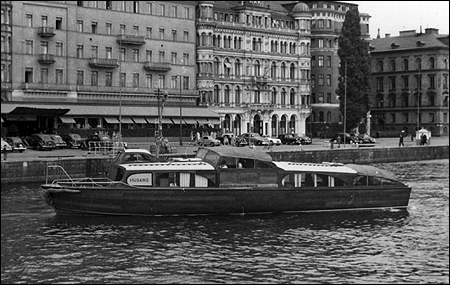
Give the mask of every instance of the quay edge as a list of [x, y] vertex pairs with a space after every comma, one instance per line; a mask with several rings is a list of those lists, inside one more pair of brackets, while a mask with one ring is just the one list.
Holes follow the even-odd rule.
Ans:
[[[319, 163], [329, 161], [345, 163], [364, 164], [381, 163], [444, 159], [449, 159], [449, 145], [440, 146], [414, 147], [408, 147], [362, 148], [315, 150], [277, 151], [268, 152], [272, 157], [276, 161], [282, 160], [286, 161]], [[105, 175], [108, 170], [112, 157], [106, 156], [98, 156], [96, 157], [76, 157], [51, 159], [47, 158], [39, 160], [21, 161], [1, 161], [1, 183], [36, 182], [42, 183], [46, 181], [47, 164], [52, 164], [61, 165], [72, 178], [91, 177], [100, 177]], [[65, 174], [57, 168], [49, 170], [48, 182], [60, 178], [64, 178]], [[195, 154], [188, 154], [184, 157], [193, 157]]]

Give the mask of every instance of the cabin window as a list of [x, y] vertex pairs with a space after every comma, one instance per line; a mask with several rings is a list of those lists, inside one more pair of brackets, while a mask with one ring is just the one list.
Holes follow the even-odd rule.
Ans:
[[195, 175], [195, 187], [208, 187], [208, 179], [204, 177], [197, 175]]
[[248, 159], [240, 158], [238, 162], [238, 168], [252, 168], [250, 169], [254, 168], [255, 161], [252, 159]]
[[261, 168], [263, 169], [272, 168], [274, 167], [272, 163], [263, 161], [256, 161], [256, 168]]
[[343, 180], [335, 177], [324, 174], [299, 173], [298, 173], [292, 173], [287, 175], [283, 178], [281, 182], [282, 186], [291, 187], [327, 187], [344, 186], [347, 184]]

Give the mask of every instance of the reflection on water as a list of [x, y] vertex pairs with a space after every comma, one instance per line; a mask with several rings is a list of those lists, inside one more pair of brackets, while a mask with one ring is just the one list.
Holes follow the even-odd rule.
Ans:
[[[388, 283], [393, 282], [424, 283], [448, 283], [449, 247], [449, 224], [448, 161], [438, 161], [419, 163], [405, 179], [413, 188], [410, 204], [407, 211], [358, 211], [350, 212], [266, 215], [178, 217], [72, 217], [56, 216], [41, 197], [35, 184], [2, 186], [2, 283], [225, 283]], [[412, 169], [413, 163], [378, 165], [384, 168], [390, 168], [402, 177]]]

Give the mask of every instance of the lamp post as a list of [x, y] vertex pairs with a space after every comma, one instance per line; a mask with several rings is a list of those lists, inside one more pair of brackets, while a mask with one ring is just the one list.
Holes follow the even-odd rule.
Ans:
[[347, 61], [345, 61], [344, 78], [345, 82], [344, 89], [344, 119], [343, 117], [344, 125], [344, 147], [345, 149], [346, 139], [346, 106], [347, 88]]
[[121, 123], [122, 115], [122, 88], [121, 67], [122, 63], [121, 56], [121, 45], [122, 41], [120, 38], [119, 45], [119, 125], [118, 142], [120, 143], [122, 140], [122, 127]]
[[180, 102], [180, 139], [179, 137], [180, 142], [180, 146], [184, 145], [183, 144], [182, 139], [182, 77], [183, 79], [182, 75], [179, 75], [180, 79], [180, 94], [179, 98]]
[[420, 73], [421, 67], [421, 63], [419, 59], [418, 60], [417, 62], [418, 66], [418, 72], [417, 89], [417, 94], [418, 98], [417, 105], [417, 131], [419, 131], [420, 117], [420, 112], [421, 94], [421, 77]]
[[154, 85], [154, 90], [156, 90], [157, 97], [158, 117], [158, 124], [157, 131], [155, 135], [156, 145], [156, 155], [159, 159], [160, 150], [161, 148], [162, 130], [162, 123], [161, 113], [160, 98], [160, 90], [159, 85], [155, 84]]

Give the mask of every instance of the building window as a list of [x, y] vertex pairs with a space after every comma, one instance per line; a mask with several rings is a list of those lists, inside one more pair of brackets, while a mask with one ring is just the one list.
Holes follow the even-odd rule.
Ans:
[[120, 87], [125, 87], [126, 85], [126, 73], [121, 73], [120, 76]]
[[104, 7], [108, 10], [111, 10], [112, 8], [112, 3], [111, 2], [113, 1], [106, 1], [106, 7]]
[[106, 73], [106, 77], [105, 86], [112, 86], [112, 73], [111, 71], [107, 71]]
[[97, 33], [97, 22], [92, 22], [91, 26], [92, 28], [92, 33], [95, 34]]
[[26, 23], [28, 27], [33, 27], [33, 15], [31, 14], [26, 14]]
[[152, 74], [148, 74], [150, 73], [146, 74], [146, 87], [148, 88], [152, 88]]
[[404, 89], [408, 89], [409, 87], [409, 77], [407, 76], [403, 76], [402, 79], [403, 86], [401, 87]]
[[165, 79], [165, 75], [159, 75], [158, 79], [159, 87], [160, 88], [165, 89], [166, 87]]
[[318, 66], [322, 67], [323, 65], [324, 67], [324, 57], [323, 55], [319, 55], [318, 58]]
[[327, 56], [327, 67], [331, 67], [331, 63], [332, 59], [331, 56]]
[[177, 30], [172, 30], [172, 41], [177, 41]]
[[190, 17], [189, 13], [190, 15], [190, 9], [185, 7], [184, 10], [184, 18], [189, 19]]
[[189, 40], [189, 32], [188, 31], [184, 31], [184, 38], [183, 38], [185, 42], [188, 42]]
[[26, 47], [26, 54], [33, 54], [33, 41], [31, 40], [27, 40], [25, 41]]
[[139, 53], [139, 49], [133, 49], [133, 61], [135, 62], [139, 62], [140, 58]]
[[26, 67], [25, 70], [25, 83], [32, 83], [33, 81], [33, 68], [29, 67]]
[[326, 78], [327, 82], [327, 86], [331, 86], [331, 74], [327, 74], [327, 80]]
[[139, 73], [133, 73], [133, 86], [134, 88], [138, 88], [139, 86]]
[[395, 60], [391, 60], [390, 63], [390, 71], [396, 71], [396, 64]]
[[126, 59], [126, 48], [120, 48], [119, 51], [119, 60], [121, 61], [125, 61]]
[[161, 16], [165, 16], [166, 15], [165, 6], [166, 5], [160, 4], [160, 14]]
[[61, 42], [56, 42], [56, 56], [63, 56], [63, 43]]
[[40, 82], [46, 84], [48, 83], [48, 69], [46, 68], [41, 68], [41, 75]]
[[319, 78], [318, 84], [319, 86], [323, 86], [324, 84], [324, 75], [323, 74], [319, 74], [318, 78]]
[[133, 26], [133, 31], [135, 36], [139, 36], [139, 26]]
[[159, 62], [164, 62], [165, 60], [165, 52], [164, 51], [160, 51], [159, 54]]
[[[324, 92], [319, 92], [318, 99], [319, 103], [324, 103]], [[323, 119], [319, 120], [322, 121], [323, 121]]]
[[172, 16], [176, 18], [177, 16], [177, 6], [172, 6]]
[[133, 12], [135, 13], [139, 13], [139, 1], [133, 1]]
[[106, 58], [108, 59], [112, 59], [112, 47], [107, 47], [105, 48], [106, 54]]
[[57, 30], [61, 30], [62, 28], [62, 18], [60, 17], [56, 17], [55, 28]]
[[183, 88], [184, 90], [188, 90], [189, 88], [189, 76], [183, 76]]
[[112, 24], [110, 23], [106, 23], [106, 33], [107, 35], [111, 35], [112, 33]]
[[436, 87], [436, 82], [435, 78], [437, 78], [433, 75], [429, 75], [429, 89], [435, 89]]
[[152, 3], [146, 3], [146, 13], [151, 15], [152, 13]]
[[48, 17], [46, 16], [41, 16], [41, 26], [43, 27], [47, 27], [48, 23]]
[[187, 53], [183, 53], [183, 65], [189, 65], [189, 54]]
[[409, 63], [408, 59], [404, 59], [403, 62], [403, 70], [407, 71], [408, 69], [409, 71]]
[[150, 39], [152, 38], [152, 27], [147, 27], [146, 30], [146, 37]]
[[389, 90], [395, 90], [396, 88], [396, 77], [389, 77]]
[[383, 70], [383, 62], [381, 61], [380, 60], [377, 64], [377, 70], [378, 72], [382, 72]]
[[377, 78], [377, 91], [384, 91], [384, 85], [383, 78]]
[[159, 29], [160, 39], [163, 40], [164, 40], [164, 29], [162, 28]]
[[77, 85], [84, 85], [84, 71], [82, 70], [78, 70], [77, 73]]
[[91, 57], [94, 58], [98, 58], [98, 46], [92, 46], [91, 49]]
[[91, 85], [94, 86], [98, 86], [98, 72], [96, 71], [92, 71], [91, 74]]
[[172, 76], [171, 79], [171, 88], [173, 89], [177, 89], [178, 87], [178, 76], [174, 75], [176, 76]]
[[146, 50], [146, 60], [147, 62], [151, 62], [152, 60], [152, 51], [150, 50]]
[[125, 34], [126, 26], [125, 24], [120, 24], [120, 34], [123, 35]]
[[63, 84], [63, 70], [61, 69], [56, 69], [56, 71], [55, 76], [56, 76], [55, 80], [56, 84]]
[[77, 31], [82, 33], [83, 31], [83, 21], [81, 20], [77, 20]]
[[177, 65], [177, 54], [176, 52], [172, 52], [171, 55], [171, 63], [175, 65], [176, 63]]
[[48, 54], [48, 42], [44, 41], [43, 41], [41, 43], [41, 49], [40, 53], [43, 54]]
[[77, 58], [84, 58], [84, 46], [82, 45], [77, 45]]
[[395, 116], [396, 118], [395, 114], [390, 114], [390, 123], [395, 123], [396, 121], [396, 119]]

